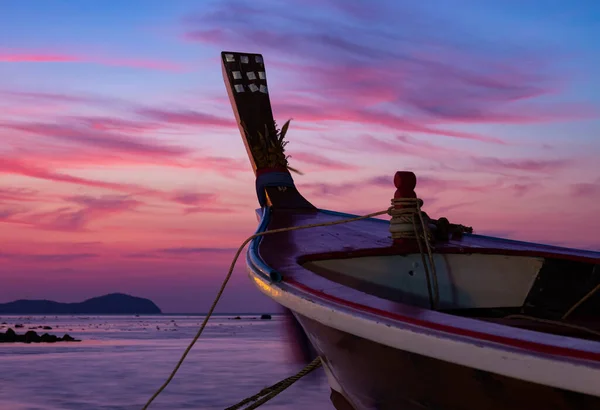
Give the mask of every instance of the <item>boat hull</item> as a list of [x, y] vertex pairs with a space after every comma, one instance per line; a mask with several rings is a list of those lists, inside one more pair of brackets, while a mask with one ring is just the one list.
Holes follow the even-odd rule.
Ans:
[[[278, 131], [272, 115], [263, 56], [257, 54], [222, 52], [222, 72], [237, 123], [248, 152], [256, 178], [255, 188], [261, 209], [257, 212], [260, 222], [257, 232], [263, 234], [252, 241], [246, 259], [252, 280], [262, 292], [295, 314], [322, 359], [333, 391], [332, 400], [338, 410], [389, 409], [526, 409], [600, 409], [600, 342], [531, 330], [485, 320], [497, 316], [506, 319], [515, 312], [542, 318], [563, 317], [578, 300], [598, 285], [599, 253], [469, 234], [471, 229], [449, 223], [445, 218], [424, 222], [424, 215], [418, 214], [423, 225], [433, 225], [434, 253], [414, 238], [392, 238], [389, 233], [412, 232], [416, 227], [397, 218], [392, 222], [318, 209], [306, 200], [295, 187], [285, 152], [287, 123]], [[410, 200], [410, 213], [415, 212], [416, 176], [409, 172], [397, 172], [394, 177], [394, 209], [404, 209], [403, 200]], [[600, 292], [586, 302], [588, 311], [594, 318], [600, 306]], [[577, 312], [585, 317], [582, 306]]]
[[332, 390], [332, 401], [337, 410], [411, 410], [415, 409], [458, 410], [503, 410], [508, 409], [517, 410], [548, 409], [560, 410], [573, 409], [600, 409], [600, 398], [516, 379], [447, 362], [383, 345], [330, 327], [294, 312], [322, 359]]

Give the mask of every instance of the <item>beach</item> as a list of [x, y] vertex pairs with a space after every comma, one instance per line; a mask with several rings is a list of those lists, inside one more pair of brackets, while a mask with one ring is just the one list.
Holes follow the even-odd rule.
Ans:
[[[204, 317], [195, 315], [117, 316], [5, 316], [0, 316], [0, 332], [5, 332], [9, 326], [21, 334], [32, 328], [40, 334], [46, 332], [60, 336], [66, 333], [83, 341], [71, 342], [26, 344], [20, 343], [0, 344], [0, 410], [140, 409], [154, 392], [166, 379], [197, 330]], [[149, 409], [223, 409], [234, 404], [266, 387], [298, 372], [305, 364], [292, 361], [286, 336], [283, 330], [283, 317], [275, 316], [270, 320], [260, 320], [260, 315], [228, 315], [215, 315], [168, 387], [154, 402]], [[329, 401], [329, 388], [322, 369], [317, 369], [261, 408], [276, 410], [306, 409], [317, 410], [334, 410]], [[38, 326], [51, 326], [52, 330], [41, 330]], [[15, 329], [15, 324], [23, 324], [22, 328]]]

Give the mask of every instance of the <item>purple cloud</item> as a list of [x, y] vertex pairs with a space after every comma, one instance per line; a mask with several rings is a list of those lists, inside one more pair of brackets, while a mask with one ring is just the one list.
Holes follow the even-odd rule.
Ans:
[[[564, 106], [542, 105], [537, 102], [538, 97], [558, 92], [556, 85], [558, 79], [552, 73], [552, 61], [534, 49], [524, 49], [522, 44], [497, 43], [473, 40], [474, 34], [415, 4], [388, 3], [373, 5], [354, 0], [319, 2], [319, 13], [298, 2], [294, 13], [289, 12], [289, 4], [250, 5], [239, 1], [218, 2], [215, 7], [184, 20], [184, 38], [225, 49], [260, 51], [267, 57], [269, 66], [276, 67], [288, 80], [276, 109], [302, 121], [344, 121], [365, 123], [414, 132], [445, 135], [491, 142], [499, 142], [486, 136], [439, 128], [440, 123], [514, 123], [544, 122], [585, 117], [598, 114], [585, 107], [574, 105]], [[321, 101], [297, 102], [285, 97], [289, 94], [316, 94]], [[435, 21], [444, 22], [443, 34]], [[357, 36], [356, 25], [365, 27]]]

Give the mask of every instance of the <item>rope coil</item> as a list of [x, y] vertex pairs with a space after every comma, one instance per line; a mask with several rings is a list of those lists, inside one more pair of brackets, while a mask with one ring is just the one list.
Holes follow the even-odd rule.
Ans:
[[[388, 209], [388, 213], [391, 217], [390, 224], [390, 232], [393, 239], [415, 239], [419, 236], [431, 239], [431, 233], [427, 223], [429, 218], [422, 218], [421, 208], [424, 202], [418, 198], [395, 198], [390, 201], [392, 206]], [[418, 215], [422, 220], [420, 225], [416, 231], [413, 227]]]
[[422, 200], [418, 198], [393, 198], [388, 213], [391, 217], [389, 230], [393, 239], [411, 239], [416, 241], [421, 256], [427, 284], [429, 300], [431, 308], [435, 310], [439, 304], [439, 289], [436, 270], [431, 241], [432, 241], [432, 235], [429, 225], [430, 219], [422, 212], [421, 208], [423, 204]]

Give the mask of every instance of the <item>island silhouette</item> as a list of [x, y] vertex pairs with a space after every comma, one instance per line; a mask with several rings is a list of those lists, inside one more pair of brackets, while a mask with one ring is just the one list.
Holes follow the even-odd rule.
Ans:
[[64, 303], [48, 300], [18, 300], [6, 303], [0, 303], [0, 314], [54, 315], [61, 314], [159, 314], [163, 313], [156, 304], [148, 299], [121, 293], [113, 293], [88, 299], [82, 302], [70, 303]]

